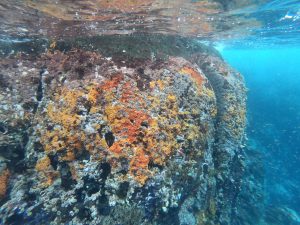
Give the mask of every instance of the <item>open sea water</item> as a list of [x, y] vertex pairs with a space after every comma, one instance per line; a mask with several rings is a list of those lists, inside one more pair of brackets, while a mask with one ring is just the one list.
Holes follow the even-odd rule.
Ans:
[[263, 153], [265, 173], [265, 204], [273, 207], [278, 206], [286, 206], [296, 211], [294, 212], [300, 212], [300, 167], [300, 77], [300, 69], [299, 65], [300, 53], [300, 47], [297, 42], [294, 45], [269, 47], [265, 46], [256, 46], [252, 48], [237, 46], [223, 49], [221, 52], [225, 60], [244, 75], [248, 92], [248, 126], [247, 130], [248, 140], [248, 145]]

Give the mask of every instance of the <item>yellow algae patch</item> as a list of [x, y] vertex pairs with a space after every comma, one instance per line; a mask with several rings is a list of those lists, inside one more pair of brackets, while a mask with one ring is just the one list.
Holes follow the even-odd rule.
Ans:
[[168, 95], [167, 98], [170, 102], [175, 102], [176, 100], [176, 96], [174, 95]]
[[35, 167], [37, 171], [45, 171], [49, 169], [50, 164], [50, 160], [48, 156], [46, 156], [44, 157], [39, 160], [38, 161]]
[[84, 133], [79, 128], [82, 121], [81, 120], [80, 115], [78, 115], [78, 102], [82, 96], [85, 94], [79, 90], [71, 90], [66, 88], [62, 88], [58, 90], [58, 94], [54, 97], [54, 101], [49, 103], [47, 108], [46, 115], [54, 127], [43, 132], [41, 139], [41, 143], [42, 143], [46, 152], [66, 151], [65, 155], [60, 157], [67, 161], [74, 160], [74, 149], [79, 151], [82, 147], [82, 143], [81, 139], [85, 137]]
[[150, 84], [150, 88], [153, 89], [157, 86], [158, 87], [160, 91], [164, 90], [165, 86], [169, 83], [167, 81], [163, 80], [159, 80], [161, 79], [155, 81], [151, 81]]
[[50, 119], [57, 122], [63, 126], [67, 128], [70, 128], [76, 126], [80, 124], [80, 117], [76, 113], [79, 97], [83, 95], [80, 91], [66, 90], [68, 89], [63, 88], [59, 94], [55, 96], [55, 103], [59, 102], [60, 106], [56, 107], [51, 103], [48, 105], [47, 112]]
[[41, 186], [43, 187], [47, 187], [51, 185], [56, 178], [58, 174], [57, 173], [57, 172], [53, 170], [51, 166], [51, 162], [48, 156], [47, 155], [37, 161], [35, 168], [42, 176], [42, 181]]

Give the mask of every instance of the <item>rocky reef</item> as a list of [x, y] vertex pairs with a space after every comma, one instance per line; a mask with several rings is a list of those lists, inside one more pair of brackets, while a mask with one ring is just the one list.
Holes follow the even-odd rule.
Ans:
[[48, 43], [48, 49], [33, 55], [21, 53], [1, 57], [0, 92], [0, 216], [2, 224], [103, 224], [107, 225], [175, 224], [185, 225], [206, 224], [232, 224], [238, 216], [238, 200], [244, 168], [244, 155], [243, 150], [245, 119], [245, 89], [242, 76], [228, 66], [214, 50], [195, 41], [165, 36], [152, 38], [125, 36], [116, 36], [94, 40], [92, 47], [82, 40]]

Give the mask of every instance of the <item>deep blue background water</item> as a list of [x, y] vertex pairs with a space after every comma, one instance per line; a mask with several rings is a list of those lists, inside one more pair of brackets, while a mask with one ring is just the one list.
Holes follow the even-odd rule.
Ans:
[[264, 154], [265, 172], [265, 203], [268, 205], [275, 205], [286, 206], [300, 213], [300, 47], [257, 48], [251, 49], [230, 47], [221, 51], [224, 58], [230, 65], [239, 71], [244, 75], [248, 89], [248, 127], [247, 132], [249, 140], [248, 144], [262, 152]]

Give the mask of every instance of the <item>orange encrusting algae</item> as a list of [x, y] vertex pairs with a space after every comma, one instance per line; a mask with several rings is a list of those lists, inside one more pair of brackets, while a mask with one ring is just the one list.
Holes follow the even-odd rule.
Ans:
[[149, 169], [148, 171], [149, 158], [146, 154], [142, 149], [136, 149], [135, 154], [130, 163], [130, 173], [142, 184], [144, 184], [149, 177], [150, 173]]
[[8, 169], [6, 169], [2, 171], [0, 175], [0, 200], [5, 197], [7, 190], [8, 183], [10, 175], [10, 173]]
[[[112, 167], [117, 166], [118, 158], [126, 158], [129, 163], [127, 178], [131, 177], [138, 183], [142, 185], [157, 171], [149, 169], [149, 163], [164, 166], [171, 155], [182, 147], [176, 140], [176, 136], [188, 132], [187, 140], [202, 138], [201, 133], [189, 120], [181, 119], [183, 113], [179, 111], [177, 95], [171, 91], [164, 95], [165, 87], [171, 86], [171, 78], [152, 80], [149, 84], [150, 89], [145, 91], [139, 90], [137, 82], [120, 73], [116, 73], [108, 79], [98, 83], [92, 83], [87, 86], [74, 89], [65, 87], [58, 88], [53, 100], [49, 103], [45, 112], [46, 117], [53, 128], [41, 131], [41, 142], [45, 150], [46, 155], [59, 152], [59, 161], [71, 162], [76, 160], [76, 155], [85, 149], [94, 156], [94, 160], [105, 160], [111, 163]], [[104, 137], [97, 132], [87, 133], [84, 128], [88, 118], [93, 118], [94, 123], [89, 125], [92, 130], [100, 130], [99, 122], [108, 127], [114, 136], [114, 140], [109, 147]], [[189, 67], [183, 67], [179, 72], [190, 76], [200, 91], [204, 80], [197, 71]], [[90, 109], [88, 114], [84, 116], [77, 114], [84, 105], [89, 105]], [[46, 166], [47, 159], [37, 163], [36, 169], [40, 171], [42, 166]], [[50, 176], [46, 183], [47, 185], [53, 181], [54, 176]], [[195, 112], [186, 112], [186, 113], [194, 116]], [[43, 175], [52, 175], [50, 172]]]
[[196, 83], [199, 89], [202, 85], [204, 80], [200, 73], [194, 69], [190, 67], [186, 66], [182, 68], [179, 72], [180, 74], [184, 74], [192, 76], [191, 77]]
[[[131, 103], [139, 101], [138, 102], [144, 106], [145, 105], [143, 100], [136, 85], [128, 81], [126, 82], [120, 80], [121, 97], [119, 104], [115, 105], [113, 103], [116, 97], [112, 91], [114, 87], [112, 86], [107, 86], [106, 82], [100, 86], [106, 88], [100, 88], [100, 90], [106, 89], [105, 97], [106, 95], [107, 104], [104, 111], [108, 122], [113, 132], [119, 139], [108, 149], [117, 157], [127, 157], [130, 161], [130, 166], [129, 170], [131, 175], [135, 178], [135, 180], [141, 184], [144, 184], [151, 174], [148, 168], [148, 164], [150, 160], [154, 161], [162, 165], [171, 152], [171, 147], [160, 147], [160, 143], [155, 138], [155, 134], [159, 132], [159, 128], [155, 122], [156, 119], [153, 118], [148, 114], [153, 106], [147, 107], [142, 110], [133, 107]], [[161, 157], [161, 161], [157, 159]]]

